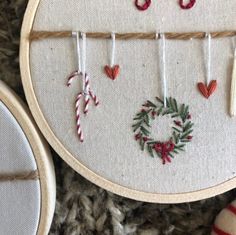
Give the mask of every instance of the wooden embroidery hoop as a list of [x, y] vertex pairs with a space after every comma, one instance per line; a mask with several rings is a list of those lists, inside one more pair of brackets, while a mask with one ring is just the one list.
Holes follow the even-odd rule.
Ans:
[[48, 234], [51, 224], [53, 217], [55, 205], [56, 186], [54, 168], [49, 148], [46, 142], [40, 133], [28, 109], [14, 92], [10, 89], [0, 80], [0, 101], [7, 107], [19, 124], [28, 140], [34, 154], [39, 174], [40, 187], [41, 195], [41, 206], [39, 222], [37, 233], [38, 235]]
[[44, 135], [52, 146], [63, 159], [74, 169], [87, 179], [99, 186], [107, 190], [125, 197], [148, 202], [163, 203], [176, 203], [189, 202], [203, 199], [218, 195], [234, 188], [236, 184], [236, 177], [221, 184], [202, 190], [187, 193], [169, 194], [160, 194], [143, 192], [131, 189], [112, 182], [95, 173], [82, 164], [79, 160], [75, 159], [71, 153], [64, 147], [62, 143], [58, 140], [53, 131], [49, 126], [39, 106], [34, 90], [31, 78], [29, 54], [30, 54], [30, 48], [29, 35], [32, 29], [35, 16], [40, 0], [30, 0], [28, 6], [25, 16], [23, 26], [22, 28], [20, 57], [21, 67], [21, 72], [23, 84], [26, 95], [30, 108], [37, 123]]

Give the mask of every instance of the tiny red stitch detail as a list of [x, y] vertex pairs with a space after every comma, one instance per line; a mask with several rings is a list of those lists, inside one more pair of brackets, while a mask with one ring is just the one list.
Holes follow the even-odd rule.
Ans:
[[135, 6], [136, 6], [138, 10], [143, 11], [147, 10], [150, 6], [151, 4], [151, 0], [145, 0], [144, 4], [139, 4], [139, 0], [135, 0]]
[[179, 4], [181, 8], [185, 10], [190, 9], [195, 5], [196, 1], [197, 0], [190, 0], [188, 4], [186, 4], [185, 5], [184, 0], [179, 0]]

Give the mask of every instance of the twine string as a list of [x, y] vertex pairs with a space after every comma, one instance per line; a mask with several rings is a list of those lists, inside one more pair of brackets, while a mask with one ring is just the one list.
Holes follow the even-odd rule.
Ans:
[[35, 171], [27, 172], [20, 173], [14, 174], [0, 174], [0, 182], [16, 181], [33, 180], [37, 180], [39, 179], [39, 175], [38, 170], [33, 170]]
[[[32, 31], [29, 36], [30, 41], [46, 39], [47, 38], [60, 38], [71, 37], [72, 33], [71, 31]], [[171, 40], [188, 40], [192, 38], [193, 39], [204, 39], [207, 33], [203, 32], [167, 32], [166, 34], [165, 32], [166, 39]], [[133, 33], [116, 33], [116, 40], [126, 40], [141, 39], [155, 40], [156, 38], [156, 32], [149, 32], [145, 33], [139, 32], [135, 32]], [[110, 39], [111, 37], [111, 33], [107, 32], [86, 32], [87, 38], [102, 39]], [[236, 36], [236, 30], [232, 30], [230, 31], [225, 31], [211, 32], [211, 37], [213, 38], [217, 38], [232, 37]]]

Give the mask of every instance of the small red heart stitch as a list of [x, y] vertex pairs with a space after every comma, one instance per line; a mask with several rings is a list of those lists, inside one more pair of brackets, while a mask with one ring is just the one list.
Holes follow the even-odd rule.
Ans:
[[120, 69], [119, 65], [114, 65], [116, 66], [111, 67], [107, 65], [104, 67], [104, 70], [106, 74], [110, 79], [115, 80], [119, 74], [120, 70]]
[[203, 83], [198, 83], [198, 88], [201, 93], [204, 97], [208, 99], [215, 91], [217, 87], [217, 82], [216, 80], [212, 80], [208, 86], [207, 86]]

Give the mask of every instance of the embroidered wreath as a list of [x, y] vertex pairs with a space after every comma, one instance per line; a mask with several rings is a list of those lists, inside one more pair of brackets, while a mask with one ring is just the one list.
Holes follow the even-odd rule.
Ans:
[[[156, 96], [157, 104], [154, 103], [148, 100], [142, 107], [143, 107], [141, 111], [134, 117], [135, 124], [132, 126], [135, 133], [135, 140], [139, 142], [142, 151], [147, 150], [151, 157], [157, 156], [161, 158], [164, 165], [167, 162], [171, 162], [171, 158], [174, 158], [175, 154], [179, 154], [181, 151], [185, 151], [185, 145], [191, 141], [193, 137], [192, 135], [193, 129], [192, 130], [193, 124], [191, 120], [191, 115], [189, 112], [189, 106], [184, 104], [178, 105], [176, 99], [170, 97], [166, 99], [166, 107], [164, 107], [164, 102]], [[173, 121], [172, 131], [172, 136], [170, 136], [168, 141], [164, 142], [159, 141], [155, 140], [151, 137], [151, 121], [160, 116], [164, 116], [166, 115], [170, 115]]]

